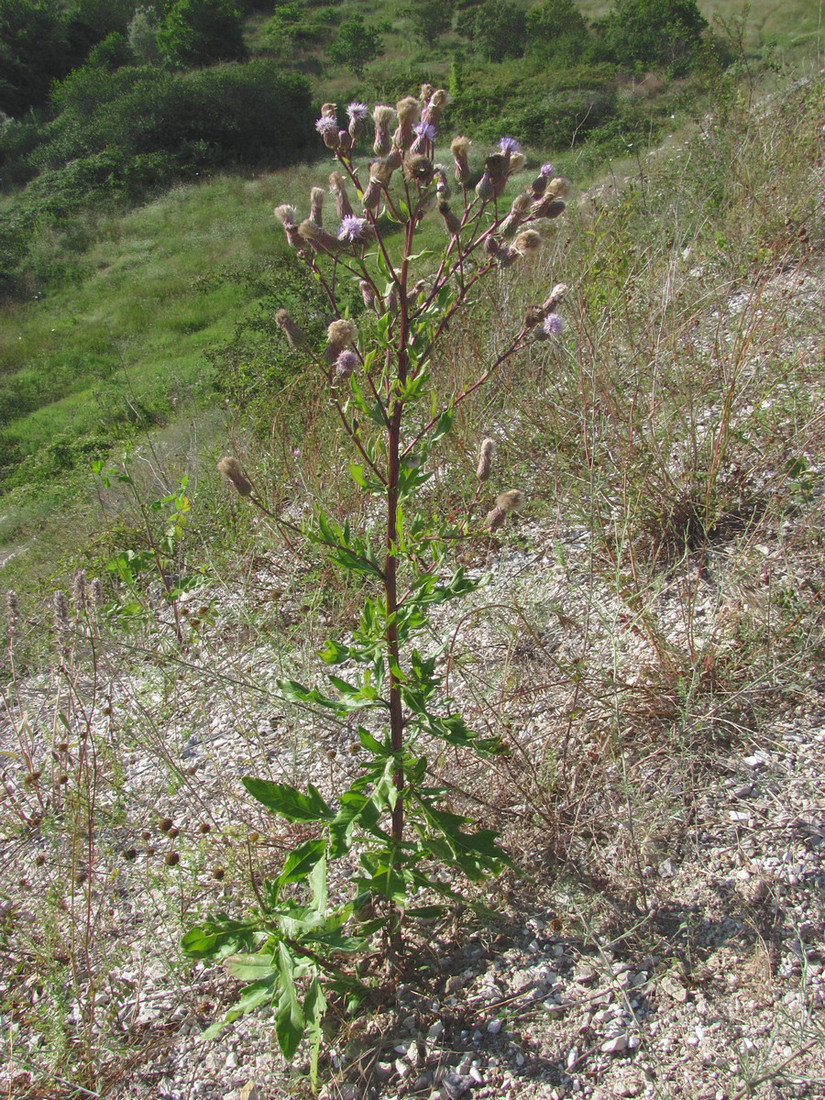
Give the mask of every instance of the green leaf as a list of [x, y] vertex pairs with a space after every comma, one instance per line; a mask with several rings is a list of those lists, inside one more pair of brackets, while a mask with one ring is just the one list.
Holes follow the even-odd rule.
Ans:
[[322, 838], [306, 840], [292, 851], [285, 862], [284, 867], [277, 880], [279, 886], [305, 879], [309, 874], [323, 859], [326, 849], [326, 840]]
[[235, 952], [242, 948], [252, 948], [261, 937], [261, 933], [257, 921], [241, 922], [233, 920], [221, 913], [218, 917], [208, 919], [197, 925], [184, 935], [181, 942], [183, 951], [188, 957], [199, 959], [214, 957], [222, 958]]
[[280, 973], [281, 991], [275, 1013], [275, 1030], [279, 1045], [285, 1058], [289, 1060], [293, 1057], [297, 1050], [305, 1030], [305, 1020], [302, 1008], [299, 1002], [294, 981], [294, 961], [285, 944], [282, 941], [279, 945], [278, 969]]
[[319, 914], [326, 914], [327, 900], [327, 868], [326, 859], [322, 858], [315, 866], [309, 876], [309, 883], [312, 894], [314, 907]]
[[303, 1005], [303, 1011], [310, 1044], [310, 1081], [313, 1092], [317, 1092], [318, 1082], [318, 1063], [320, 1047], [323, 1035], [321, 1023], [326, 1010], [326, 1002], [321, 984], [316, 974], [310, 983]]
[[251, 955], [233, 955], [224, 960], [223, 964], [228, 973], [233, 977], [244, 981], [261, 982], [276, 974], [277, 970], [273, 963], [273, 956], [269, 952], [265, 954]]
[[437, 442], [447, 434], [451, 430], [453, 418], [453, 410], [451, 407], [444, 410], [441, 414], [432, 431], [429, 443], [433, 444]]
[[265, 1002], [271, 1001], [277, 980], [277, 976], [273, 972], [272, 976], [263, 979], [245, 987], [241, 992], [240, 998], [234, 1007], [226, 1013], [222, 1020], [217, 1022], [204, 1031], [200, 1037], [202, 1041], [208, 1041], [214, 1038], [228, 1025], [241, 1016], [257, 1008]]
[[308, 792], [305, 796], [295, 788], [278, 782], [250, 777], [243, 777], [242, 782], [251, 795], [267, 808], [291, 821], [307, 821], [330, 820], [335, 817], [335, 813], [326, 803], [318, 790], [312, 784], [308, 784]]

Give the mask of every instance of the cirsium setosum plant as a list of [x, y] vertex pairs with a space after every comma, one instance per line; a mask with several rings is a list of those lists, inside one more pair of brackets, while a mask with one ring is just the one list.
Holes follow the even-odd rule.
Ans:
[[[296, 322], [282, 309], [276, 317], [287, 339], [322, 371], [341, 425], [354, 447], [348, 475], [375, 503], [360, 530], [319, 510], [306, 534], [339, 569], [366, 579], [371, 587], [351, 639], [329, 641], [319, 656], [331, 667], [328, 690], [281, 680], [283, 697], [355, 723], [364, 755], [358, 776], [334, 806], [310, 783], [305, 792], [287, 783], [245, 778], [247, 791], [275, 814], [314, 832], [290, 853], [279, 875], [257, 889], [259, 908], [244, 921], [222, 917], [201, 923], [184, 938], [184, 949], [194, 958], [223, 957], [231, 973], [249, 982], [227, 1020], [264, 1003], [272, 1003], [279, 1045], [289, 1058], [308, 1031], [316, 1057], [328, 993], [357, 997], [365, 990], [341, 960], [380, 934], [388, 962], [402, 965], [404, 919], [436, 915], [446, 903], [465, 900], [450, 882], [456, 874], [478, 882], [509, 863], [493, 832], [448, 809], [447, 790], [434, 778], [429, 755], [445, 745], [488, 756], [502, 750], [501, 742], [472, 732], [444, 690], [437, 643], [425, 652], [435, 606], [467, 596], [478, 582], [445, 565], [451, 545], [469, 533], [469, 520], [448, 522], [433, 514], [426, 492], [434, 448], [450, 429], [455, 411], [503, 365], [535, 340], [555, 336], [561, 324], [554, 310], [566, 290], [561, 284], [525, 313], [520, 329], [460, 392], [441, 403], [429, 373], [436, 351], [459, 312], [471, 308], [484, 278], [531, 258], [542, 241], [532, 224], [554, 218], [563, 210], [567, 185], [546, 165], [503, 215], [500, 202], [508, 180], [525, 161], [512, 138], [486, 159], [481, 177], [472, 188], [465, 137], [452, 141], [457, 197], [452, 206], [447, 172], [433, 161], [435, 130], [447, 97], [425, 87], [422, 97], [375, 109], [375, 152], [382, 155], [364, 171], [352, 156], [367, 115], [362, 105], [351, 104], [349, 129], [339, 129], [334, 105], [326, 104], [317, 126], [338, 164], [329, 179], [340, 227], [335, 236], [322, 227], [323, 191], [313, 187], [310, 217], [300, 221], [293, 206], [277, 207], [276, 214], [328, 299], [331, 314], [325, 349], [314, 352]], [[352, 897], [333, 905], [327, 895], [327, 865], [354, 852], [359, 856]], [[423, 217], [436, 205], [448, 236], [440, 254], [416, 248]], [[358, 282], [366, 310], [354, 321], [341, 314], [342, 281]], [[266, 508], [234, 458], [221, 465], [240, 493]], [[494, 528], [522, 496], [514, 490], [502, 495], [487, 521]], [[489, 474], [489, 445], [484, 460], [478, 478]], [[397, 129], [390, 135], [390, 116], [397, 116]], [[363, 210], [354, 214], [351, 195]]]

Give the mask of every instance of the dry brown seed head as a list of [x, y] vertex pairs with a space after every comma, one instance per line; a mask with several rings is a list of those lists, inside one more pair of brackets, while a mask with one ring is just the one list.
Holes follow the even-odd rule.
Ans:
[[252, 491], [252, 485], [244, 475], [239, 462], [233, 456], [227, 456], [220, 460], [217, 464], [218, 471], [230, 480], [238, 493], [243, 497], [247, 497], [251, 495]]
[[434, 173], [434, 167], [432, 162], [424, 155], [415, 155], [407, 158], [404, 167], [404, 175], [407, 180], [416, 182], [421, 186], [426, 186], [432, 181]]
[[514, 240], [514, 247], [524, 258], [534, 259], [538, 254], [541, 248], [542, 243], [542, 239], [539, 233], [532, 229], [521, 230]]
[[293, 225], [297, 225], [298, 216], [296, 207], [291, 204], [282, 204], [274, 208], [274, 215], [279, 222], [284, 226]]
[[327, 329], [327, 339], [329, 343], [341, 349], [354, 342], [358, 333], [357, 327], [352, 321], [344, 319], [336, 319], [330, 323]]
[[511, 489], [499, 495], [496, 501], [496, 505], [506, 513], [519, 512], [523, 506], [524, 502], [524, 497], [522, 492], [517, 489]]

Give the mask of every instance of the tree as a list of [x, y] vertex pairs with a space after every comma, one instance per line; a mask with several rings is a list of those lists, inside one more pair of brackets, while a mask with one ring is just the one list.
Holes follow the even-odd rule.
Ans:
[[21, 117], [29, 108], [46, 106], [52, 81], [64, 77], [71, 67], [67, 59], [68, 42], [65, 22], [57, 3], [49, 0], [0, 0], [0, 110], [14, 117]]
[[381, 35], [375, 28], [365, 26], [363, 16], [355, 15], [342, 22], [336, 40], [328, 47], [327, 54], [331, 61], [345, 66], [357, 75], [361, 75], [366, 64], [374, 59], [381, 53], [382, 43]]
[[476, 11], [473, 23], [473, 38], [477, 51], [487, 60], [500, 63], [507, 57], [521, 57], [525, 51], [526, 28], [526, 14], [513, 0], [486, 0]]
[[129, 44], [135, 56], [147, 64], [156, 64], [159, 60], [159, 52], [157, 42], [158, 27], [154, 9], [140, 6], [135, 12], [128, 28], [128, 38]]
[[453, 15], [452, 0], [418, 0], [403, 11], [405, 16], [412, 25], [414, 37], [423, 45], [431, 45], [451, 27]]
[[605, 47], [612, 58], [620, 64], [632, 67], [640, 65], [665, 69], [673, 76], [683, 75], [691, 67], [707, 23], [701, 14], [694, 0], [615, 0], [614, 7], [602, 24]]
[[201, 67], [222, 61], [243, 60], [247, 53], [242, 34], [242, 15], [231, 0], [176, 0], [165, 17], [157, 37], [158, 47], [162, 55], [174, 64], [183, 67]]
[[527, 47], [529, 53], [550, 56], [562, 56], [567, 60], [575, 60], [581, 56], [588, 39], [587, 25], [575, 0], [546, 0], [541, 4], [527, 12], [526, 27]]

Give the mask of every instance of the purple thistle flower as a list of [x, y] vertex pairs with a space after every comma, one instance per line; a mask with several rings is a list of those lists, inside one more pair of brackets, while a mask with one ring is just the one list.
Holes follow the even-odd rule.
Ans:
[[339, 240], [345, 241], [351, 243], [363, 242], [366, 238], [366, 219], [358, 217], [354, 215], [348, 215], [343, 218], [337, 235]]
[[336, 381], [343, 381], [350, 377], [358, 366], [359, 362], [357, 355], [349, 349], [344, 349], [338, 356], [335, 362], [335, 369], [334, 373]]
[[543, 330], [547, 336], [555, 336], [561, 333], [563, 326], [562, 318], [558, 314], [551, 312], [545, 318], [543, 324]]
[[321, 135], [325, 136], [333, 133], [338, 134], [338, 125], [337, 120], [333, 117], [327, 116], [323, 116], [316, 121], [315, 128]]
[[500, 143], [500, 149], [503, 154], [511, 154], [520, 152], [520, 144], [514, 139], [506, 136], [501, 138]]
[[368, 108], [365, 104], [358, 102], [351, 102], [347, 108], [347, 115], [351, 121], [356, 120], [363, 122], [366, 118], [368, 114]]
[[434, 124], [422, 121], [418, 121], [413, 128], [416, 134], [421, 138], [428, 141], [433, 141], [436, 134], [436, 128]]
[[553, 176], [555, 170], [553, 164], [548, 162], [542, 165], [540, 171], [540, 175], [548, 179]]

